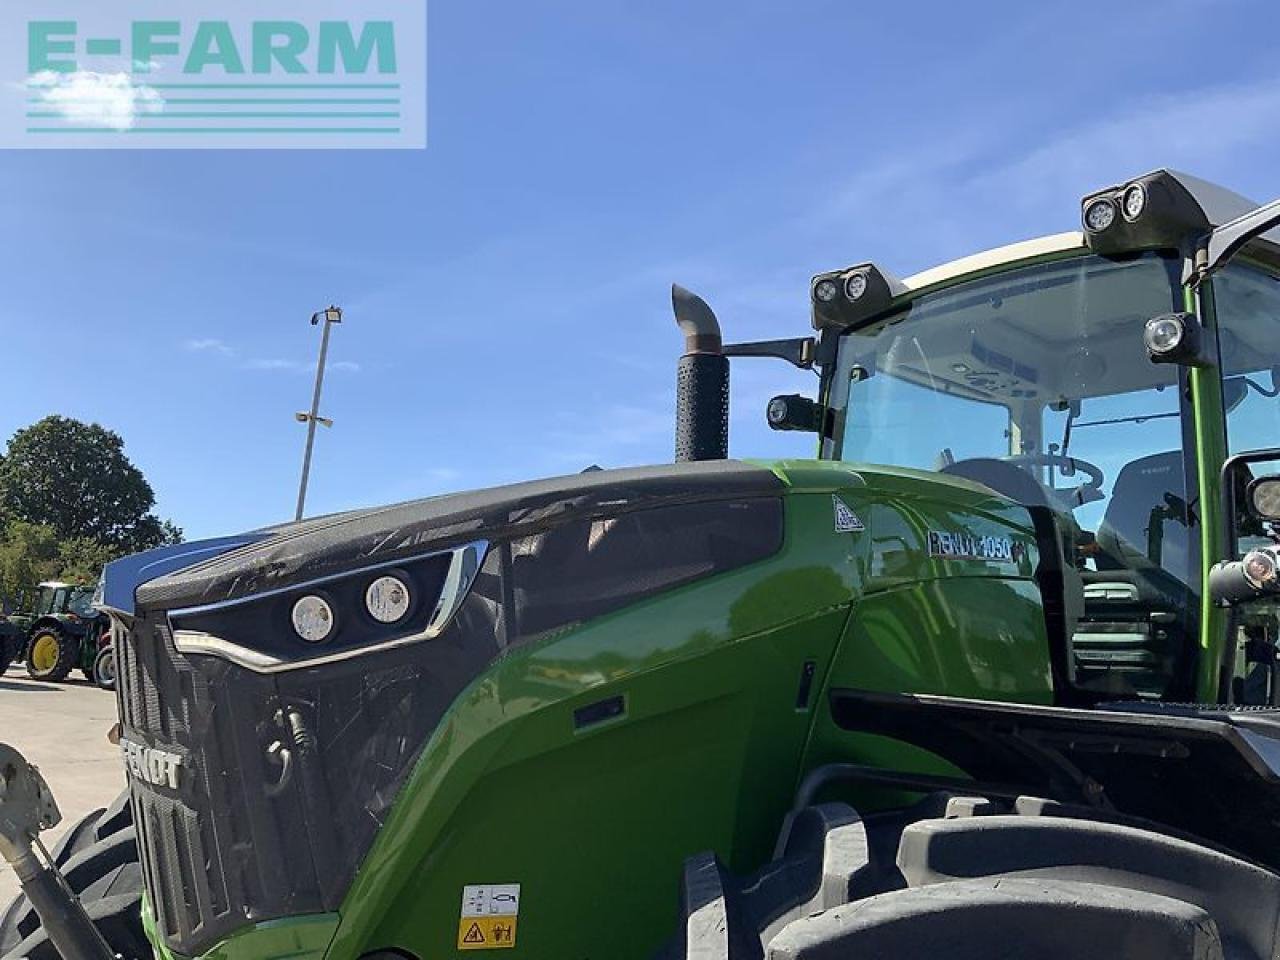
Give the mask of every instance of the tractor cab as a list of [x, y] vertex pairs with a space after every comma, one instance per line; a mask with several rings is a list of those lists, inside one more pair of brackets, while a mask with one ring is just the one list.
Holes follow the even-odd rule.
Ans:
[[1061, 692], [1086, 697], [1191, 697], [1191, 651], [1198, 624], [1195, 527], [1195, 445], [1185, 442], [1195, 413], [1179, 384], [1180, 367], [1151, 363], [1140, 336], [1147, 318], [1174, 310], [1180, 297], [1177, 259], [1151, 252], [1120, 263], [1088, 253], [1077, 234], [1001, 253], [1005, 260], [1033, 262], [925, 294], [842, 336], [831, 382], [836, 415], [826, 454], [841, 460], [912, 467], [980, 483], [1029, 508], [1043, 559], [1037, 573], [1052, 635], [1062, 639], [1056, 673]]
[[[30, 623], [27, 628], [26, 661], [27, 672], [33, 679], [58, 681], [63, 679], [75, 668], [81, 669], [87, 678], [108, 689], [114, 682], [114, 663], [110, 655], [108, 619], [93, 608], [94, 587], [48, 580], [38, 585]], [[101, 671], [97, 666], [100, 654], [105, 665]]]
[[96, 616], [96, 612], [92, 609], [93, 587], [76, 586], [58, 581], [47, 581], [38, 585], [34, 611], [37, 616], [71, 617], [77, 619], [90, 619]]
[[1267, 237], [1253, 236], [1235, 259], [1197, 274], [1195, 242], [1210, 227], [1257, 208], [1245, 199], [1186, 175], [1159, 171], [1083, 200], [1083, 230], [1008, 246], [900, 280], [872, 263], [815, 276], [811, 289], [824, 403], [814, 417], [824, 458], [914, 468], [983, 485], [1027, 507], [1040, 551], [1039, 582], [1051, 642], [1056, 699], [1066, 705], [1137, 699], [1219, 700], [1237, 641], [1259, 651], [1259, 643], [1234, 636], [1206, 590], [1211, 566], [1239, 554], [1225, 536], [1240, 518], [1220, 516], [1221, 473], [1230, 456], [1275, 445], [1280, 431], [1280, 246]]

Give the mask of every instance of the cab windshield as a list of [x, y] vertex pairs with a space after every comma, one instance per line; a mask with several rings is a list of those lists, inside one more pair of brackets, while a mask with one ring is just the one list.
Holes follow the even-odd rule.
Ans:
[[1176, 260], [1151, 254], [1123, 261], [1084, 256], [1023, 267], [920, 297], [902, 311], [843, 336], [830, 398], [839, 411], [834, 453], [843, 460], [934, 470], [977, 481], [1034, 509], [1038, 535], [1053, 537], [1060, 552], [1052, 589], [1042, 583], [1048, 617], [1054, 616], [1072, 654], [1062, 669], [1070, 683], [1102, 695], [1166, 696], [1185, 665], [1177, 661], [1192, 630], [1196, 509], [1184, 449], [1178, 366], [1151, 364], [1140, 337], [1147, 318], [1177, 308], [1181, 297]]
[[72, 591], [68, 600], [68, 610], [82, 618], [88, 619], [94, 617], [96, 613], [92, 606], [94, 588], [77, 588]]

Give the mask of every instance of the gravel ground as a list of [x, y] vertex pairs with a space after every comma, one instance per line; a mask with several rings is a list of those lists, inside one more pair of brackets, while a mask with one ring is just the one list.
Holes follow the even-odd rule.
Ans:
[[[13, 666], [0, 677], [0, 739], [19, 750], [40, 769], [52, 790], [63, 817], [61, 824], [41, 836], [46, 846], [51, 846], [63, 830], [91, 811], [107, 805], [124, 789], [125, 781], [119, 750], [105, 739], [108, 730], [116, 721], [116, 696], [87, 682], [77, 670], [68, 681], [56, 684], [29, 681], [22, 666]], [[0, 859], [0, 910], [18, 891], [17, 880], [10, 867]]]

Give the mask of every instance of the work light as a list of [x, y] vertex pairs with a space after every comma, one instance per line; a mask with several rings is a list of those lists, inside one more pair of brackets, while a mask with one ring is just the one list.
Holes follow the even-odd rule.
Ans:
[[845, 329], [859, 324], [891, 308], [895, 299], [909, 291], [902, 282], [873, 263], [862, 262], [837, 270], [823, 272], [811, 279], [814, 329]]
[[1155, 363], [1175, 363], [1193, 366], [1204, 366], [1208, 361], [1201, 347], [1204, 341], [1198, 319], [1194, 313], [1177, 312], [1158, 315], [1148, 319], [1143, 330], [1143, 341], [1150, 360]]
[[1131, 222], [1137, 220], [1145, 208], [1147, 197], [1145, 188], [1139, 183], [1135, 183], [1128, 186], [1123, 193], [1121, 204], [1124, 218]]
[[1115, 206], [1110, 199], [1100, 198], [1092, 202], [1085, 208], [1083, 220], [1086, 229], [1094, 233], [1100, 233], [1108, 229], [1115, 222], [1116, 212]]
[[365, 604], [370, 615], [377, 621], [387, 624], [394, 623], [404, 618], [410, 607], [411, 596], [407, 584], [397, 577], [389, 575], [376, 578], [365, 591]]
[[1243, 572], [1246, 579], [1253, 587], [1259, 590], [1270, 590], [1275, 588], [1277, 584], [1278, 567], [1276, 557], [1272, 551], [1265, 549], [1256, 549], [1248, 552], [1243, 559]]
[[334, 615], [329, 603], [322, 597], [309, 593], [297, 600], [293, 606], [291, 614], [292, 625], [300, 638], [310, 643], [321, 643], [331, 635], [334, 625]]
[[1167, 355], [1175, 352], [1182, 343], [1186, 335], [1186, 326], [1177, 314], [1166, 314], [1149, 319], [1144, 330], [1144, 342], [1149, 352], [1154, 355]]

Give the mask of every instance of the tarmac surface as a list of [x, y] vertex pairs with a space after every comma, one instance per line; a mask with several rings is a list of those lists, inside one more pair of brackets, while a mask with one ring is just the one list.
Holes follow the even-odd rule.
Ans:
[[[107, 742], [107, 732], [117, 719], [115, 694], [98, 689], [76, 670], [65, 683], [43, 683], [29, 680], [22, 665], [12, 666], [0, 677], [0, 741], [8, 742], [39, 768], [51, 788], [62, 815], [62, 823], [40, 836], [47, 848], [69, 827], [89, 812], [108, 805], [125, 786], [125, 776], [119, 748]], [[0, 859], [0, 912], [18, 892], [17, 880], [10, 867]]]

